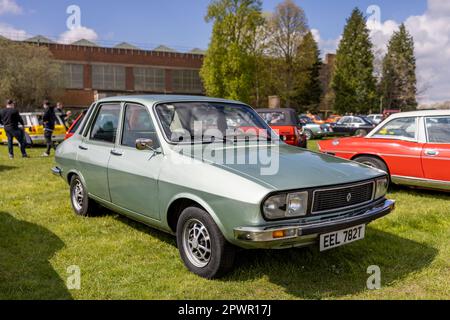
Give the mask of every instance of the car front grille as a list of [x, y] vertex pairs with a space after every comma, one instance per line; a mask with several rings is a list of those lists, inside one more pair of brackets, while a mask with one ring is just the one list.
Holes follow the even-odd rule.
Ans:
[[374, 199], [375, 183], [374, 181], [366, 183], [339, 187], [328, 189], [316, 190], [314, 193], [312, 208], [312, 214], [316, 214], [329, 212], [341, 209], [350, 208], [365, 204], [370, 202]]

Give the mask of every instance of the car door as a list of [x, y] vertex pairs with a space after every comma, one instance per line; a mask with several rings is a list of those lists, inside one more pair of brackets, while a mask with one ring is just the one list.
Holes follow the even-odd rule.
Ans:
[[371, 138], [371, 146], [376, 154], [383, 158], [389, 168], [391, 176], [411, 177], [418, 178], [423, 178], [422, 162], [421, 157], [423, 143], [419, 143], [419, 119], [416, 117], [406, 117], [394, 119], [387, 123], [374, 134]]
[[115, 144], [119, 123], [121, 108], [121, 103], [105, 103], [98, 106], [96, 110], [93, 114], [93, 121], [90, 121], [90, 126], [85, 136], [81, 141], [78, 147], [78, 161], [82, 175], [85, 181], [88, 192], [92, 195], [109, 202], [111, 201], [108, 185], [108, 181], [107, 170], [110, 157]]
[[445, 181], [450, 181], [450, 116], [443, 116], [441, 117], [428, 117], [424, 119], [425, 123], [427, 142], [424, 146], [422, 155], [422, 159], [424, 174], [426, 179]]
[[[159, 140], [154, 125], [147, 107], [141, 105], [129, 103], [125, 105], [122, 118], [121, 135], [111, 156], [108, 167], [109, 186], [112, 203], [136, 214], [142, 215], [155, 220], [160, 220], [160, 215], [158, 187], [158, 181], [159, 175], [164, 159], [163, 155], [158, 151], [160, 149]], [[141, 151], [136, 148], [136, 139], [150, 139], [154, 142], [153, 150], [149, 150]]]

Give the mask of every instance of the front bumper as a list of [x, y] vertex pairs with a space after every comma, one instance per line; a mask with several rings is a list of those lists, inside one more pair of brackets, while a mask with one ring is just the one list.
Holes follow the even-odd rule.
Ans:
[[293, 224], [267, 228], [261, 227], [241, 227], [234, 230], [235, 239], [245, 248], [255, 248], [278, 249], [311, 245], [316, 243], [320, 235], [349, 228], [360, 225], [368, 224], [389, 214], [395, 209], [395, 201], [389, 200], [385, 200], [384, 202], [364, 212], [357, 214], [351, 214], [333, 219], [306, 224]]

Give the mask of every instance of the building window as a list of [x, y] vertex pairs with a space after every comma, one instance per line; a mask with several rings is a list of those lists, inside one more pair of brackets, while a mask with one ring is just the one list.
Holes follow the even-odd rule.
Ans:
[[172, 85], [173, 91], [178, 92], [199, 93], [203, 92], [203, 88], [202, 84], [198, 70], [172, 70], [172, 81], [173, 81]]
[[63, 74], [64, 84], [65, 88], [70, 89], [83, 89], [84, 87], [84, 66], [80, 64], [63, 64]]
[[134, 69], [134, 73], [135, 91], [165, 91], [165, 70], [156, 68], [144, 68], [136, 67]]
[[101, 65], [93, 65], [92, 68], [93, 89], [110, 90], [126, 90], [125, 71], [125, 67], [121, 66]]

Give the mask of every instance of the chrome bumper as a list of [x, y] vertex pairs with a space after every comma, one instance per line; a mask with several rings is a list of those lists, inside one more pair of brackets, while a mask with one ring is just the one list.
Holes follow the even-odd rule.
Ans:
[[53, 175], [60, 177], [62, 177], [62, 171], [59, 167], [55, 167], [51, 169]]
[[351, 227], [370, 223], [391, 213], [395, 208], [395, 201], [387, 200], [386, 201], [371, 209], [363, 213], [356, 215], [351, 215], [316, 223], [306, 224], [297, 224], [274, 227], [267, 228], [261, 227], [241, 227], [234, 230], [235, 239], [240, 242], [245, 246], [259, 248], [280, 248], [301, 246], [308, 245], [315, 243], [319, 235], [346, 229]]

